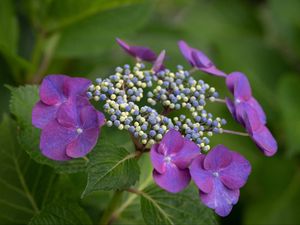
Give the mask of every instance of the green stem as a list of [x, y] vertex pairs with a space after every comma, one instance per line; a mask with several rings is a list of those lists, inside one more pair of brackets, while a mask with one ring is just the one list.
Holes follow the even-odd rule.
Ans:
[[100, 221], [99, 225], [107, 225], [111, 223], [112, 221], [112, 215], [115, 209], [120, 201], [121, 200], [123, 191], [115, 191], [115, 192], [108, 206], [104, 212], [104, 213]]

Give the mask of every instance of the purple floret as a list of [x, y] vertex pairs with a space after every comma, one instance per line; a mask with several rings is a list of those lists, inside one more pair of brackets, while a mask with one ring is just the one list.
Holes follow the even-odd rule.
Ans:
[[86, 91], [90, 84], [89, 80], [82, 78], [73, 78], [63, 75], [50, 75], [45, 77], [40, 87], [40, 100], [33, 109], [32, 114], [32, 124], [38, 128], [42, 129], [40, 143], [40, 147], [44, 155], [49, 158], [55, 160], [67, 160], [74, 158], [82, 157], [88, 153], [95, 145], [100, 131], [100, 126], [104, 125], [105, 119], [103, 114], [95, 110], [86, 97]]
[[190, 167], [190, 173], [192, 178], [200, 190], [200, 197], [203, 203], [210, 208], [214, 209], [217, 214], [221, 216], [227, 216], [230, 212], [234, 204], [237, 203], [239, 196], [239, 189], [244, 186], [251, 171], [251, 165], [244, 157], [239, 154], [228, 149], [224, 145], [219, 145], [214, 148], [206, 155], [200, 155], [195, 159], [193, 161]]
[[150, 153], [151, 161], [154, 168], [153, 175], [155, 182], [162, 188], [172, 193], [176, 193], [182, 191], [189, 183], [191, 178], [188, 167], [192, 161], [196, 156], [200, 154], [199, 147], [193, 142], [185, 138], [176, 130], [172, 129], [165, 134], [161, 142], [152, 146]]
[[146, 47], [140, 46], [132, 46], [128, 44], [124, 41], [118, 38], [117, 37], [117, 42], [127, 53], [141, 61], [155, 62], [153, 61], [155, 61], [157, 57], [155, 53], [150, 49]]
[[197, 49], [190, 47], [187, 43], [183, 41], [179, 41], [178, 44], [180, 50], [184, 57], [191, 65], [192, 66], [200, 70], [209, 74], [217, 76], [226, 77], [226, 73], [216, 68], [216, 67], [212, 61], [201, 51]]

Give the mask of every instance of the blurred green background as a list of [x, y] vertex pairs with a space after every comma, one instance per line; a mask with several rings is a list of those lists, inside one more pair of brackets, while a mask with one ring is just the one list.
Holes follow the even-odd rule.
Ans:
[[[188, 67], [177, 47], [177, 41], [183, 39], [196, 48], [203, 50], [215, 63], [220, 69], [226, 72], [240, 71], [246, 73], [252, 85], [254, 94], [264, 107], [268, 117], [268, 125], [278, 141], [279, 149], [275, 157], [266, 158], [248, 138], [228, 135], [217, 136], [213, 138], [213, 144], [222, 143], [246, 156], [251, 161], [253, 170], [246, 186], [241, 189], [240, 201], [234, 208], [230, 216], [221, 220], [221, 224], [300, 224], [300, 218], [300, 118], [300, 0], [167, 0], [153, 1], [131, 0], [0, 0], [0, 114], [8, 113], [9, 99], [9, 91], [3, 84], [15, 86], [37, 83], [47, 74], [63, 74], [92, 78], [109, 76], [116, 66], [134, 62], [115, 43], [116, 36], [122, 38], [130, 43], [148, 46], [158, 52], [165, 48], [167, 52], [167, 65], [171, 67], [180, 64]], [[228, 127], [235, 130], [242, 130], [240, 126], [233, 122], [225, 106], [216, 102], [209, 106], [215, 115], [224, 116], [229, 122]], [[222, 97], [228, 94], [222, 79], [209, 76], [199, 72], [195, 75], [216, 87]], [[95, 200], [92, 205], [101, 208]], [[79, 179], [62, 177], [61, 180], [67, 179]]]

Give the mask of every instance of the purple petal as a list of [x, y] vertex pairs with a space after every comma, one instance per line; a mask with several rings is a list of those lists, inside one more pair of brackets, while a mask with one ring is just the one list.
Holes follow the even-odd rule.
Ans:
[[66, 102], [59, 107], [57, 114], [57, 121], [63, 126], [67, 127], [71, 127], [75, 128], [75, 127], [79, 126], [79, 122], [78, 107], [76, 106], [76, 102], [72, 101], [67, 101], [69, 102]]
[[232, 115], [235, 120], [237, 120], [235, 109], [235, 106], [233, 102], [228, 98], [226, 98], [225, 101], [226, 101], [226, 105], [229, 111]]
[[248, 160], [247, 160], [241, 155], [235, 152], [231, 152], [232, 156], [232, 162], [226, 167], [219, 171], [219, 175], [221, 180], [226, 187], [232, 190], [238, 189], [244, 186], [251, 171], [251, 166]]
[[167, 155], [178, 152], [180, 150], [184, 143], [184, 139], [181, 134], [181, 133], [175, 130], [176, 129], [171, 129], [165, 134], [163, 138], [159, 144], [158, 152], [163, 154], [166, 155]]
[[100, 126], [100, 127], [104, 125], [106, 122], [105, 116], [102, 112], [98, 111], [97, 110], [98, 120], [98, 126]]
[[165, 173], [166, 169], [165, 165], [164, 156], [162, 154], [158, 153], [158, 150], [159, 144], [153, 144], [150, 151], [150, 156], [152, 164], [152, 165], [156, 171], [157, 171], [161, 174]]
[[154, 72], [158, 72], [164, 68], [163, 64], [165, 59], [165, 55], [166, 51], [164, 49], [159, 55], [155, 61], [153, 65], [152, 69]]
[[241, 103], [240, 106], [242, 107], [238, 107], [237, 110], [237, 114], [239, 114], [241, 119], [243, 122], [246, 129], [250, 135], [254, 132], [260, 129], [263, 125], [260, 120], [258, 114], [255, 109], [254, 109], [249, 105], [246, 103]]
[[188, 168], [194, 158], [198, 156], [200, 154], [200, 150], [198, 146], [193, 142], [188, 139], [184, 139], [184, 141], [183, 145], [180, 150], [180, 151], [177, 152], [172, 159], [173, 162], [181, 169], [183, 169]]
[[224, 77], [226, 77], [226, 74], [222, 71], [216, 68], [215, 66], [209, 58], [202, 52], [198, 50], [194, 50], [196, 51], [192, 51], [191, 56], [192, 54], [192, 59], [194, 60], [195, 66], [196, 67], [200, 70], [213, 75]]
[[212, 191], [213, 187], [213, 178], [212, 173], [208, 171], [203, 168], [203, 164], [205, 157], [205, 155], [200, 155], [195, 159], [194, 159], [190, 167], [190, 172], [192, 179], [196, 184], [201, 191], [205, 193], [209, 193]]
[[155, 61], [157, 57], [155, 53], [150, 49], [146, 47], [140, 46], [131, 46], [127, 44], [127, 43], [122, 40], [118, 38], [117, 37], [117, 42], [126, 52], [134, 57], [139, 59], [142, 60], [151, 62]]
[[76, 138], [77, 134], [75, 130], [70, 128], [67, 128], [62, 126], [55, 120], [53, 120], [46, 125], [42, 131], [41, 135], [40, 144], [40, 148], [43, 154], [44, 155], [49, 158], [55, 160], [68, 160], [71, 158], [66, 155], [66, 148], [68, 144]]
[[98, 114], [97, 112], [92, 105], [88, 105], [90, 106], [85, 106], [80, 109], [80, 116], [81, 126], [83, 129], [94, 128], [99, 128]]
[[230, 92], [234, 95], [236, 100], [241, 101], [241, 100], [244, 101], [248, 100], [252, 95], [251, 87], [247, 78], [243, 73], [239, 72], [231, 72], [226, 78], [226, 85]]
[[162, 174], [158, 173], [155, 169], [153, 172], [153, 176], [155, 183], [165, 190], [172, 193], [176, 193], [181, 191], [188, 186], [189, 183], [191, 178], [188, 169], [180, 170], [176, 165], [171, 163], [172, 164], [167, 164], [165, 173]]
[[181, 41], [178, 42], [178, 45], [180, 50], [184, 57], [191, 65], [192, 66], [194, 67], [195, 65], [195, 63], [193, 59], [191, 54], [192, 48], [190, 48], [186, 42], [181, 40]]
[[214, 209], [216, 213], [220, 216], [224, 217], [228, 215], [231, 212], [233, 205], [237, 203], [239, 198], [239, 189], [235, 190], [231, 190], [225, 187], [219, 179], [215, 178], [214, 181], [213, 190], [209, 193], [205, 193], [200, 191], [200, 197], [203, 203], [210, 208]]
[[89, 153], [95, 145], [96, 145], [99, 133], [99, 128], [90, 128], [92, 129], [83, 130], [83, 133], [78, 136], [77, 138], [67, 145], [66, 152], [66, 153], [69, 157], [76, 158], [82, 157]]
[[56, 118], [58, 107], [57, 105], [50, 105], [52, 106], [47, 105], [40, 101], [38, 102], [37, 102], [32, 111], [32, 124], [36, 127], [41, 129], [45, 127], [48, 123]]
[[87, 79], [83, 78], [74, 77], [67, 77], [67, 78], [64, 84], [64, 90], [66, 94], [67, 97], [75, 97], [79, 95], [85, 96], [86, 94], [86, 92], [91, 83], [91, 81]]
[[206, 156], [204, 160], [204, 168], [207, 170], [218, 170], [222, 168], [226, 167], [230, 164], [232, 160], [232, 156], [230, 150], [229, 150], [223, 145], [218, 145], [212, 149]]
[[63, 88], [64, 83], [67, 78], [67, 76], [63, 75], [47, 75], [43, 80], [41, 85], [39, 89], [39, 93], [41, 101], [46, 104], [51, 105], [57, 104], [62, 102], [64, 97]]
[[258, 114], [258, 116], [262, 124], [266, 124], [266, 116], [264, 111], [262, 107], [261, 106], [253, 96], [252, 98], [250, 98], [247, 102]]
[[254, 131], [252, 135], [252, 138], [253, 140], [256, 144], [263, 152], [266, 156], [272, 156], [277, 152], [277, 148], [278, 148], [276, 140], [274, 138], [268, 128], [263, 125], [262, 125], [259, 130]]
[[234, 95], [235, 99], [237, 99], [241, 100], [246, 101], [252, 97], [252, 93], [250, 84], [247, 77], [243, 74], [239, 72], [235, 72], [231, 74], [237, 74], [238, 78], [235, 82], [234, 89]]

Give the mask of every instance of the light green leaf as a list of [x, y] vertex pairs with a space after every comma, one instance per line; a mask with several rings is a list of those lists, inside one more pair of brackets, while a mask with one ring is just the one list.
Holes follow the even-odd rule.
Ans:
[[3, 120], [0, 126], [0, 152], [1, 156], [0, 161], [1, 165], [0, 176], [0, 220], [2, 224], [25, 224], [29, 221], [31, 217], [37, 214], [42, 206], [49, 200], [49, 194], [56, 175], [55, 175], [49, 167], [38, 164], [31, 160], [23, 150], [21, 150], [17, 143], [15, 136], [17, 129], [14, 122], [7, 116], [4, 116]]
[[141, 192], [141, 208], [145, 222], [149, 225], [161, 225], [165, 224], [169, 225], [198, 224], [217, 224], [213, 211], [201, 204], [198, 193], [195, 189], [190, 188], [180, 193], [176, 194], [172, 194], [165, 191], [161, 189], [156, 186], [152, 185]]
[[63, 202], [56, 202], [46, 206], [41, 212], [30, 220], [29, 224], [32, 225], [52, 225], [56, 224], [63, 225], [76, 225], [74, 224], [82, 225], [80, 224], [88, 225], [92, 224], [92, 223], [89, 217], [83, 209], [76, 203], [68, 203], [61, 201]]
[[123, 37], [126, 35], [131, 34], [147, 21], [148, 18], [152, 9], [151, 5], [148, 0], [141, 3], [122, 7], [96, 14], [81, 21], [63, 30], [60, 41], [57, 48], [57, 56], [62, 57], [84, 57], [96, 55], [111, 47], [115, 42], [115, 37]]
[[279, 88], [278, 95], [279, 97], [278, 102], [280, 107], [282, 118], [283, 118], [282, 123], [284, 130], [283, 134], [285, 135], [284, 138], [286, 139], [287, 151], [288, 156], [292, 156], [300, 153], [300, 119], [299, 114], [300, 116], [299, 93], [299, 86], [300, 80], [299, 76], [291, 74], [289, 75], [287, 74], [282, 77]]
[[38, 86], [29, 85], [16, 88], [11, 88], [10, 112], [16, 117], [19, 127], [18, 134], [18, 140], [21, 146], [29, 155], [34, 160], [39, 163], [48, 165], [54, 168], [57, 172], [66, 173], [73, 173], [86, 170], [87, 161], [83, 159], [77, 159], [71, 160], [67, 162], [59, 162], [49, 159], [42, 155], [39, 149], [40, 129], [34, 128], [31, 122], [31, 117], [32, 109], [36, 103], [39, 99], [38, 92]]
[[139, 178], [140, 170], [136, 158], [135, 160], [136, 154], [134, 153], [129, 153], [126, 149], [118, 147], [111, 145], [102, 145], [98, 143], [94, 150], [89, 156], [90, 161], [89, 162], [87, 171], [88, 173], [88, 182], [85, 190], [83, 196], [88, 194], [94, 191], [101, 190], [118, 190], [130, 187], [130, 186], [134, 185]]

